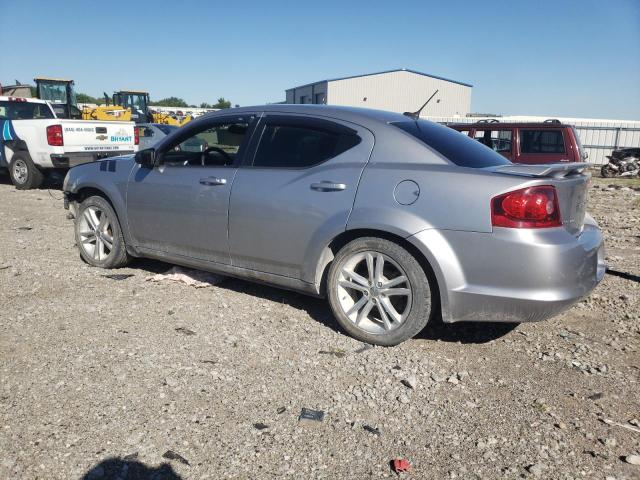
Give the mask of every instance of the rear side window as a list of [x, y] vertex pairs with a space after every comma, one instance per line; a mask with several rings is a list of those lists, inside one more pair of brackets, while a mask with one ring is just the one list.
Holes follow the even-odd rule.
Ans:
[[49, 107], [45, 104], [25, 102], [7, 101], [0, 101], [0, 119], [19, 120], [44, 119], [51, 119], [55, 117]]
[[288, 168], [307, 168], [321, 163], [337, 156], [356, 146], [361, 141], [355, 131], [329, 122], [304, 120], [298, 123], [294, 120], [272, 120], [265, 125], [253, 163], [253, 167]]
[[475, 140], [451, 128], [423, 120], [408, 120], [401, 122], [393, 122], [392, 125], [403, 130], [439, 153], [453, 163], [461, 167], [480, 168], [510, 164], [509, 160]]
[[520, 149], [521, 153], [536, 154], [542, 154], [565, 153], [565, 148], [562, 130], [542, 130], [524, 129], [520, 131]]
[[497, 152], [501, 152], [510, 153], [512, 149], [512, 130], [475, 130], [474, 139]]

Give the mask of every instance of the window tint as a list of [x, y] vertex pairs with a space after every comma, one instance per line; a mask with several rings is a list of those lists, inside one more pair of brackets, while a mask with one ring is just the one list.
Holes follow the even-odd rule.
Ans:
[[49, 119], [54, 118], [53, 114], [50, 109], [46, 104], [25, 102], [5, 101], [0, 101], [0, 118], [12, 120]]
[[161, 124], [157, 124], [156, 127], [166, 135], [168, 135], [174, 131], [178, 129], [178, 127], [177, 126]]
[[471, 138], [461, 134], [457, 131], [448, 127], [424, 120], [396, 122], [391, 124], [408, 133], [427, 145], [458, 166], [476, 168], [481, 168], [500, 165], [510, 164], [509, 160]]
[[168, 149], [163, 156], [165, 164], [171, 166], [227, 166], [235, 164], [235, 160], [248, 130], [249, 124], [242, 122], [222, 123], [198, 132]]
[[153, 135], [153, 131], [151, 127], [145, 126], [140, 126], [138, 127], [139, 137], [152, 137]]
[[310, 167], [316, 165], [343, 153], [356, 145], [360, 142], [360, 137], [344, 128], [344, 132], [320, 126], [270, 123], [265, 126], [256, 154], [253, 165], [259, 167], [301, 168]]
[[497, 152], [511, 152], [512, 142], [512, 130], [476, 130], [474, 136], [475, 139], [484, 145], [487, 146]]
[[564, 153], [565, 149], [562, 132], [561, 130], [520, 130], [520, 147], [521, 153]]

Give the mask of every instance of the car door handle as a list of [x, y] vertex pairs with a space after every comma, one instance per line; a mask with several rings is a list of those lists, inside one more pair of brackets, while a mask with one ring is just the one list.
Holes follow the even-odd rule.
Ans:
[[323, 192], [336, 191], [341, 191], [346, 189], [347, 185], [343, 183], [336, 183], [328, 181], [324, 181], [320, 182], [311, 184], [311, 189], [314, 190]]
[[206, 177], [208, 178], [203, 178], [199, 180], [199, 183], [203, 185], [210, 186], [225, 185], [227, 182], [227, 180], [223, 178], [213, 177]]

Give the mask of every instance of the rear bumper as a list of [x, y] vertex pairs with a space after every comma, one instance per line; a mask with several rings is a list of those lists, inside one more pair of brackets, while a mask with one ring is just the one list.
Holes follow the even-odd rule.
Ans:
[[78, 165], [116, 156], [133, 154], [135, 151], [122, 150], [124, 151], [85, 152], [76, 152], [60, 154], [51, 154], [50, 156], [51, 162], [54, 168], [70, 168]]
[[541, 321], [558, 314], [589, 293], [604, 277], [605, 270], [603, 237], [599, 228], [592, 218], [587, 216], [583, 230], [579, 236], [572, 235], [562, 228], [534, 230], [496, 228], [493, 233], [446, 231], [423, 231], [409, 238], [431, 260], [440, 288], [443, 320], [447, 322], [468, 321], [517, 322]]

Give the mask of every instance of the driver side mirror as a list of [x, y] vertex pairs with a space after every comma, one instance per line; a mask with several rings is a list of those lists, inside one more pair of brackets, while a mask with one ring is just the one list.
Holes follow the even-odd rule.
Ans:
[[139, 164], [144, 168], [148, 168], [150, 169], [154, 167], [155, 163], [156, 156], [156, 152], [154, 148], [149, 148], [136, 152], [135, 157], [135, 162]]

